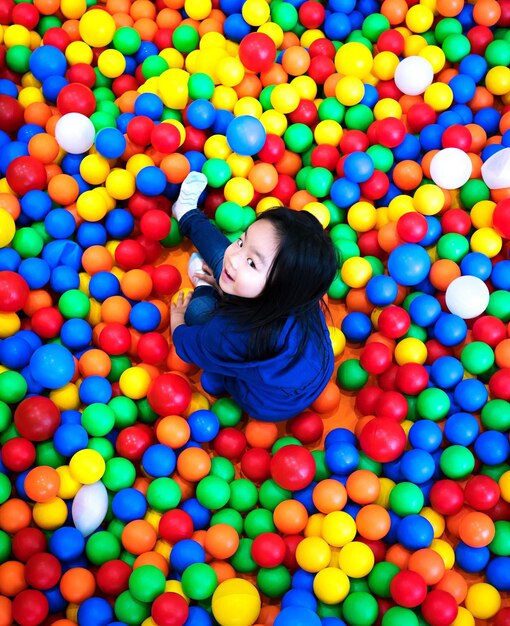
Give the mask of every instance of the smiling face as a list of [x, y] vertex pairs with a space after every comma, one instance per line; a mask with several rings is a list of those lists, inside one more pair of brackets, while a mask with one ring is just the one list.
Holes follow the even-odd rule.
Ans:
[[274, 227], [268, 220], [258, 220], [251, 225], [243, 235], [226, 249], [223, 262], [223, 269], [219, 281], [219, 285], [223, 292], [227, 294], [245, 298], [256, 298], [261, 294], [266, 284], [268, 275], [279, 247], [279, 240]]

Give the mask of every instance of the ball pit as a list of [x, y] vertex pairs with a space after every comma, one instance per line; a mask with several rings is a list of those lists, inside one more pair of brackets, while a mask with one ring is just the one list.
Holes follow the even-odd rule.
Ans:
[[[140, 624], [146, 626], [222, 625], [429, 626], [509, 625], [510, 453], [510, 295], [510, 0], [382, 0], [154, 0], [36, 0], [32, 2], [2, 1], [0, 13], [0, 626]], [[233, 240], [262, 212], [280, 204], [311, 212], [329, 232], [339, 256], [338, 272], [328, 292], [329, 328], [337, 367], [331, 381], [310, 408], [285, 424], [255, 422], [229, 397], [215, 397], [217, 381], [178, 358], [168, 333], [168, 305], [180, 288], [190, 289], [185, 265], [192, 247], [183, 238], [170, 209], [188, 172], [201, 170], [209, 181], [199, 206]]]

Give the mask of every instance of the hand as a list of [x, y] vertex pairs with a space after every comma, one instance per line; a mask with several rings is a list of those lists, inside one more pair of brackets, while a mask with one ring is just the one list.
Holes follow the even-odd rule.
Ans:
[[183, 291], [180, 291], [177, 298], [176, 302], [172, 301], [171, 306], [171, 315], [177, 317], [181, 316], [183, 318], [192, 296], [192, 292], [188, 292], [185, 296]]
[[198, 279], [202, 280], [216, 289], [219, 289], [218, 285], [212, 274], [212, 271], [206, 263], [204, 262], [202, 266], [202, 272], [196, 272], [192, 275]]

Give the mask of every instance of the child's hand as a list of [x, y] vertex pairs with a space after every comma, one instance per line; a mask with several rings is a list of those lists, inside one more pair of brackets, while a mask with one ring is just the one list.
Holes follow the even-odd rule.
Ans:
[[202, 280], [216, 289], [218, 289], [217, 283], [212, 274], [212, 271], [206, 263], [203, 263], [202, 268], [202, 272], [196, 272], [192, 275], [198, 279]]
[[171, 306], [171, 316], [180, 316], [184, 317], [184, 315], [191, 299], [193, 291], [188, 292], [185, 296], [183, 291], [180, 291], [177, 298], [176, 302], [172, 301]]

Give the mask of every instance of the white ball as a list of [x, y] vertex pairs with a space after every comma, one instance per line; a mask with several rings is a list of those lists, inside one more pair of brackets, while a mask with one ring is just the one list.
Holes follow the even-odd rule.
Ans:
[[467, 182], [472, 173], [472, 163], [469, 157], [464, 151], [457, 148], [445, 148], [434, 155], [430, 164], [430, 171], [431, 177], [435, 184], [444, 189], [450, 190], [459, 188]]
[[425, 58], [418, 56], [409, 56], [402, 60], [397, 67], [394, 76], [394, 81], [399, 90], [405, 94], [410, 95], [418, 95], [424, 93], [427, 87], [431, 85], [433, 81], [434, 75], [433, 69], [431, 65]]
[[487, 286], [480, 278], [469, 275], [464, 275], [453, 280], [448, 287], [445, 295], [446, 305], [450, 312], [464, 319], [472, 319], [482, 314], [486, 309], [489, 303], [489, 291]]
[[72, 112], [62, 116], [58, 121], [55, 128], [55, 136], [58, 143], [66, 152], [73, 154], [80, 154], [86, 152], [90, 149], [94, 142], [96, 132], [93, 123], [85, 116], [79, 113]]
[[101, 525], [108, 511], [108, 493], [103, 483], [99, 480], [98, 482], [84, 485], [79, 489], [74, 498], [72, 505], [72, 517], [75, 527], [80, 531], [83, 536], [88, 536]]
[[503, 148], [492, 155], [484, 162], [481, 168], [482, 177], [486, 185], [491, 189], [498, 189], [510, 187], [510, 148]]

